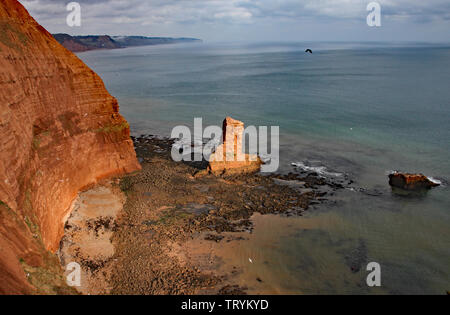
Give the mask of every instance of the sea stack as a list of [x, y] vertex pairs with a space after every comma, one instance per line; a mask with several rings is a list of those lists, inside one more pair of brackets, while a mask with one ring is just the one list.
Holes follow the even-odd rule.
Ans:
[[223, 143], [219, 145], [214, 153], [209, 157], [208, 171], [213, 174], [218, 175], [229, 174], [250, 173], [259, 171], [262, 164], [261, 160], [257, 155], [251, 154], [245, 154], [243, 150], [244, 123], [227, 116], [223, 122], [222, 137]]
[[439, 184], [432, 181], [422, 174], [414, 174], [395, 172], [389, 175], [389, 184], [393, 187], [399, 188], [405, 190], [416, 191], [418, 190], [429, 189], [433, 187], [439, 186]]
[[34, 20], [17, 0], [1, 0], [0, 5], [0, 220], [0, 293], [31, 293], [32, 289], [20, 264], [41, 268], [48, 260], [48, 251], [57, 251], [63, 232], [64, 222], [70, 212], [71, 205], [80, 190], [97, 182], [102, 178], [127, 173], [140, 169], [130, 135], [128, 123], [119, 113], [118, 101], [107, 92], [100, 77], [71, 52], [62, 46], [40, 25]]

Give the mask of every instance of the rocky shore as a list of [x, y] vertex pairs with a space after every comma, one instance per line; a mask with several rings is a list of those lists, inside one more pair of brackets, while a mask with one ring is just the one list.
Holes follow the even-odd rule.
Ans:
[[[74, 228], [73, 224], [66, 224], [64, 241], [71, 240], [71, 247], [78, 239], [86, 240], [75, 245], [76, 249], [69, 258], [80, 263], [89, 283], [81, 291], [85, 293], [128, 294], [243, 294], [247, 289], [233, 284], [232, 273], [220, 272], [213, 266], [208, 266], [215, 258], [210, 255], [206, 260], [204, 245], [195, 247], [195, 242], [205, 243], [238, 242], [242, 240], [242, 233], [251, 233], [253, 226], [251, 218], [255, 213], [288, 216], [300, 216], [312, 204], [321, 202], [326, 194], [341, 187], [313, 174], [302, 176], [296, 174], [264, 176], [259, 173], [227, 176], [201, 175], [205, 165], [201, 163], [176, 163], [171, 159], [170, 152], [173, 141], [152, 136], [143, 136], [132, 139], [143, 170], [109, 183], [109, 191], [126, 197], [121, 212], [116, 215], [106, 215], [97, 208], [98, 217], [85, 216], [85, 223], [80, 223], [80, 213], [74, 210], [69, 222], [76, 216], [79, 223], [90, 237], [80, 236], [80, 228]], [[95, 246], [94, 242], [105, 243], [105, 234], [115, 249], [106, 256], [85, 255]], [[60, 253], [68, 252], [63, 243]], [[101, 285], [105, 290], [99, 291]]]

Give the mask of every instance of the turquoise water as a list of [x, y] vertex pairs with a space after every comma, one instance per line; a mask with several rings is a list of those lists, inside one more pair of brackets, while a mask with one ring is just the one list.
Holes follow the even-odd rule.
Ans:
[[[265, 268], [260, 272], [280, 274], [279, 279], [293, 279], [274, 284], [279, 292], [302, 293], [443, 293], [450, 289], [450, 197], [446, 183], [450, 178], [450, 46], [400, 45], [339, 43], [243, 44], [153, 46], [82, 53], [80, 57], [102, 77], [110, 93], [119, 99], [121, 112], [129, 121], [133, 132], [168, 135], [173, 127], [180, 124], [191, 126], [195, 117], [202, 117], [205, 125], [220, 125], [224, 117], [229, 115], [243, 121], [248, 125], [280, 125], [281, 141], [281, 171], [291, 170], [293, 162], [312, 163], [327, 167], [331, 171], [345, 174], [354, 181], [353, 187], [379, 191], [378, 197], [346, 190], [333, 197], [334, 205], [319, 206], [308, 214], [306, 219], [314, 223], [305, 228], [301, 223], [293, 225], [291, 234], [280, 236], [270, 253], [259, 243], [249, 242], [249, 246], [256, 246], [262, 255], [267, 254], [266, 261], [276, 256], [283, 268]], [[422, 173], [442, 181], [445, 185], [418, 197], [404, 197], [393, 194], [388, 186], [386, 174], [393, 169]], [[348, 253], [356, 252], [366, 260], [380, 262], [382, 269], [382, 289], [371, 291], [365, 285], [365, 269], [355, 273], [348, 269]], [[313, 48], [313, 55], [303, 53], [306, 48]], [[271, 229], [283, 229], [283, 222]]]

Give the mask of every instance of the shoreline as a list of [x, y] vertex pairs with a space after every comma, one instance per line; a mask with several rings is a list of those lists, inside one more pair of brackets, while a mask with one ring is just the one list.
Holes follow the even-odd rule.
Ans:
[[[252, 216], [270, 214], [288, 217], [300, 217], [311, 205], [323, 202], [326, 195], [342, 188], [342, 184], [330, 182], [319, 176], [294, 174], [282, 175], [278, 174], [266, 175], [259, 174], [233, 175], [218, 177], [212, 175], [196, 176], [203, 165], [191, 163], [176, 163], [169, 157], [173, 140], [151, 136], [141, 136], [133, 139], [142, 170], [121, 178], [101, 183], [89, 191], [81, 193], [77, 201], [78, 205], [94, 204], [93, 212], [83, 217], [76, 208], [68, 220], [78, 219], [78, 229], [66, 223], [64, 241], [60, 252], [67, 252], [67, 241], [78, 249], [61, 259], [62, 265], [69, 258], [81, 264], [83, 276], [89, 284], [78, 291], [85, 294], [245, 294], [250, 288], [238, 285], [235, 277], [241, 272], [236, 266], [228, 266], [223, 259], [215, 254], [214, 246], [245, 241], [247, 235], [251, 235], [254, 227]], [[122, 207], [112, 215], [104, 212], [112, 200], [99, 204], [98, 200], [89, 199], [89, 193], [97, 199], [99, 191], [113, 194], [117, 200], [123, 200]], [[100, 248], [106, 243], [110, 244], [108, 253], [102, 256]], [[90, 252], [98, 255], [82, 255]]]

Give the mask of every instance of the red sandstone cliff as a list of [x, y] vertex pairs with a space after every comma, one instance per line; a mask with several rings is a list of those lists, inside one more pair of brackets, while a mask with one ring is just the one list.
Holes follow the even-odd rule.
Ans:
[[38, 267], [45, 263], [43, 248], [56, 251], [63, 232], [63, 222], [68, 213], [71, 203], [80, 189], [104, 177], [133, 171], [140, 168], [129, 135], [129, 125], [119, 113], [117, 101], [107, 92], [101, 79], [78, 58], [59, 44], [44, 28], [40, 26], [16, 0], [1, 0], [0, 6], [0, 293], [30, 293], [31, 289], [20, 263]]

